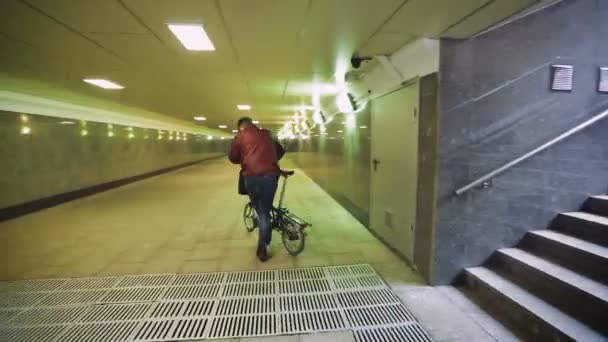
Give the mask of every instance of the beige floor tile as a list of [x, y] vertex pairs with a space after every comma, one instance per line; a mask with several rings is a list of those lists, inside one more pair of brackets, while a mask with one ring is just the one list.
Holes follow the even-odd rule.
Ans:
[[145, 273], [141, 271], [144, 265], [144, 262], [136, 262], [134, 263], [114, 263], [110, 264], [105, 268], [99, 271], [95, 276], [102, 276], [121, 275], [136, 274]]
[[200, 243], [196, 245], [188, 256], [186, 260], [209, 260], [220, 259], [224, 258], [227, 252], [227, 247], [213, 243], [206, 242], [204, 243]]
[[198, 260], [196, 261], [187, 261], [183, 263], [177, 272], [180, 273], [204, 273], [217, 272], [221, 270], [221, 260]]

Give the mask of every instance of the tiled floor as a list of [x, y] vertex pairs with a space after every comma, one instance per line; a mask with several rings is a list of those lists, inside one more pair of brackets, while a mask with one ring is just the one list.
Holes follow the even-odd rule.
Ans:
[[76, 201], [0, 224], [0, 241], [7, 244], [0, 249], [0, 279], [4, 280], [175, 272], [179, 273], [254, 270], [361, 263], [369, 263], [390, 282], [422, 283], [422, 279], [402, 261], [380, 243], [357, 221], [303, 173], [299, 173], [289, 181], [286, 199], [287, 207], [313, 224], [308, 234], [306, 250], [298, 257], [290, 257], [280, 243], [280, 239], [275, 233], [272, 251], [273, 257], [268, 263], [261, 263], [255, 258], [256, 233], [247, 233], [244, 228], [241, 213], [246, 200], [236, 194], [237, 168], [222, 159], [209, 162]]

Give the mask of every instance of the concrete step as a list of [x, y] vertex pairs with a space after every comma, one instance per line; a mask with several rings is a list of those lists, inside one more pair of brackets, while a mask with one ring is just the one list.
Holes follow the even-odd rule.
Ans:
[[589, 213], [579, 212], [572, 212], [570, 213], [563, 213], [558, 215], [551, 228], [575, 237], [608, 247], [608, 218], [606, 217]]
[[540, 341], [607, 341], [605, 336], [575, 319], [491, 270], [484, 267], [477, 267], [464, 270], [467, 284], [471, 290], [479, 299], [485, 307], [499, 317], [507, 317], [511, 324], [515, 324], [524, 331], [528, 331], [532, 335], [529, 340]]
[[608, 335], [608, 327], [605, 315], [608, 311], [608, 286], [581, 275], [578, 273], [517, 248], [507, 248], [498, 250], [491, 259], [490, 264], [494, 270], [533, 294], [584, 323], [603, 333]]
[[608, 248], [579, 239], [556, 231], [546, 230], [541, 230], [537, 231], [531, 231], [526, 234], [518, 246], [523, 249], [567, 268], [604, 284], [608, 286]]
[[589, 198], [585, 203], [583, 207], [585, 211], [593, 214], [600, 215], [608, 217], [608, 196], [595, 196]]

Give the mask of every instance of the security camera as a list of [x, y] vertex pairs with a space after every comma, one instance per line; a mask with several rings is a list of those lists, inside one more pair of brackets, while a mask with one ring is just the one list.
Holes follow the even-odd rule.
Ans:
[[371, 57], [359, 57], [353, 56], [351, 59], [351, 64], [354, 69], [358, 69], [361, 65], [363, 61], [368, 61], [372, 59]]

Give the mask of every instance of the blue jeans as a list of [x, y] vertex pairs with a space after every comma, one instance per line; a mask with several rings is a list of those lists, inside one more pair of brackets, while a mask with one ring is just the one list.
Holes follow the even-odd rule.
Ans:
[[270, 245], [272, 236], [271, 228], [270, 215], [278, 183], [278, 176], [267, 175], [269, 176], [244, 176], [245, 185], [251, 199], [251, 201], [258, 217], [259, 234], [258, 245], [258, 249], [263, 248]]

